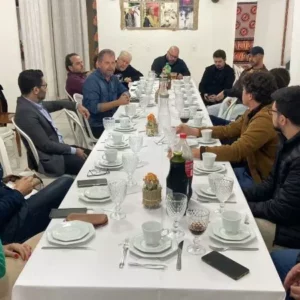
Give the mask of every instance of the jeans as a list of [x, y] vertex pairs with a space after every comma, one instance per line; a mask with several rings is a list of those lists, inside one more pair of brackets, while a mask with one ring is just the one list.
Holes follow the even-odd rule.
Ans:
[[[271, 255], [272, 259], [280, 278], [282, 282], [283, 283], [288, 272], [295, 266], [297, 257], [300, 252], [300, 250], [298, 249], [289, 249], [285, 250], [280, 250], [272, 252]], [[286, 300], [290, 300], [292, 299], [289, 295], [289, 293], [287, 293]]]
[[92, 131], [94, 137], [96, 138], [100, 138], [102, 134], [104, 131], [104, 127], [91, 127], [91, 131]]
[[213, 115], [210, 115], [211, 123], [212, 121], [213, 126], [224, 126], [229, 125], [231, 121], [221, 118], [217, 117]]
[[14, 243], [22, 243], [33, 236], [45, 230], [50, 221], [49, 216], [51, 209], [58, 208], [67, 193], [73, 182], [73, 178], [68, 176], [64, 176], [59, 178], [27, 200], [24, 199], [24, 205], [13, 215], [1, 234], [1, 237], [3, 244]]
[[240, 185], [242, 189], [242, 190], [250, 188], [254, 185], [254, 183], [253, 179], [246, 169], [245, 167], [238, 167], [240, 168], [235, 168], [233, 169]]
[[208, 110], [209, 115], [212, 115], [217, 117], [219, 113], [222, 103], [217, 103], [219, 104], [215, 104], [207, 107], [207, 112]]

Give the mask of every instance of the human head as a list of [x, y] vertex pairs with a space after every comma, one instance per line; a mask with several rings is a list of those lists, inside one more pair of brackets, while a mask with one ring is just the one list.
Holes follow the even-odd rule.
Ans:
[[214, 63], [217, 69], [223, 69], [226, 63], [226, 54], [224, 50], [218, 49], [220, 50], [215, 51], [213, 54]]
[[254, 66], [254, 68], [263, 64], [264, 54], [264, 50], [263, 48], [259, 46], [256, 46], [251, 49], [250, 48], [249, 55], [249, 63], [250, 63], [253, 68]]
[[97, 59], [98, 64], [98, 68], [102, 74], [106, 77], [110, 77], [114, 74], [116, 62], [115, 64], [115, 54], [112, 50], [108, 49], [103, 49], [105, 50], [101, 50], [98, 55], [98, 61]]
[[272, 100], [274, 100], [270, 113], [272, 114], [272, 119], [274, 127], [277, 131], [281, 131], [287, 138], [291, 138], [289, 136], [291, 132], [300, 131], [300, 86], [292, 86], [290, 87], [286, 87], [278, 90], [274, 92], [271, 96]]
[[31, 69], [23, 71], [19, 74], [18, 80], [18, 84], [22, 95], [38, 103], [45, 99], [47, 88], [47, 84], [44, 79], [43, 76], [44, 76], [42, 71], [40, 70], [36, 70]]
[[273, 68], [275, 69], [271, 69], [270, 72], [275, 78], [277, 85], [278, 89], [280, 89], [288, 86], [290, 82], [290, 76], [289, 71], [283, 68]]
[[257, 106], [257, 104], [265, 105], [272, 104], [271, 95], [276, 89], [277, 91], [277, 86], [276, 81], [273, 75], [268, 72], [261, 72], [257, 72], [249, 73], [245, 75], [242, 79], [243, 93], [242, 99], [245, 106], [252, 107]]
[[116, 68], [121, 71], [125, 71], [130, 64], [132, 59], [132, 55], [129, 52], [125, 51], [121, 51], [121, 52], [118, 58], [117, 57]]
[[169, 64], [173, 65], [178, 59], [179, 57], [179, 48], [177, 46], [173, 46], [171, 47], [170, 47], [166, 55], [167, 61], [168, 59]]
[[83, 73], [84, 71], [84, 66], [83, 62], [81, 58], [78, 54], [74, 53], [70, 53], [72, 54], [68, 54], [65, 59], [65, 67], [68, 72], [79, 73]]

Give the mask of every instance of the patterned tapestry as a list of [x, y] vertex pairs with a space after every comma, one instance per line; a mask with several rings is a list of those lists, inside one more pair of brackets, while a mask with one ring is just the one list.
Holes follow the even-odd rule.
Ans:
[[236, 26], [235, 39], [234, 60], [234, 64], [248, 64], [248, 52], [253, 46], [255, 29], [257, 6], [257, 2], [244, 2], [237, 4], [237, 15]]
[[151, 0], [120, 0], [121, 18], [121, 29], [138, 30], [155, 30], [159, 29], [176, 30], [198, 30], [198, 14], [199, 0], [159, 0], [155, 1]]

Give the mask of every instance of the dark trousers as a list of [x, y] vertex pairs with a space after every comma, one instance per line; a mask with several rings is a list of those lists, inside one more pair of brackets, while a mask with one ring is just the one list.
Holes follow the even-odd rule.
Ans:
[[27, 200], [24, 199], [24, 204], [19, 211], [14, 214], [2, 232], [1, 237], [3, 244], [14, 243], [12, 242], [22, 243], [33, 236], [45, 230], [50, 221], [49, 216], [51, 209], [58, 208], [72, 184], [74, 179], [69, 176], [64, 176], [59, 178]]
[[251, 188], [254, 184], [254, 180], [253, 179], [245, 167], [233, 167], [234, 172], [240, 185], [242, 189], [243, 190]]
[[231, 123], [229, 122], [231, 121], [221, 118], [211, 115], [209, 116], [214, 127], [215, 126], [225, 126]]
[[92, 131], [94, 137], [96, 138], [100, 138], [100, 137], [104, 131], [104, 127], [91, 127], [91, 131]]
[[[65, 171], [66, 174], [73, 175], [77, 175], [85, 162], [85, 160], [80, 157], [76, 155], [68, 154], [69, 155], [64, 155]], [[85, 153], [88, 156], [91, 152], [91, 150], [83, 148], [81, 148]], [[79, 148], [81, 147], [75, 146], [70, 146], [75, 148]]]

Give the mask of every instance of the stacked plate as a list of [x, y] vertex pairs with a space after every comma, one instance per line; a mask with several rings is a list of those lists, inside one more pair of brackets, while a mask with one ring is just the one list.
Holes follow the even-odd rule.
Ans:
[[186, 140], [189, 147], [197, 147], [199, 144], [197, 139], [195, 138], [187, 138]]
[[[215, 193], [213, 193], [209, 185], [199, 185], [199, 187], [198, 189], [194, 189], [196, 194], [199, 198], [200, 203], [202, 198], [204, 203], [208, 200], [212, 202], [219, 202], [218, 198], [216, 197]], [[236, 199], [235, 201], [234, 197], [229, 197], [229, 199], [225, 202], [228, 203], [236, 203]]]
[[121, 127], [121, 125], [120, 124], [116, 124], [114, 130], [120, 132], [125, 132], [123, 133], [131, 132], [136, 130], [135, 125], [136, 124], [130, 124], [130, 126], [126, 127]]
[[214, 144], [219, 140], [212, 138], [208, 141], [203, 139], [203, 137], [199, 137], [201, 138], [198, 138], [199, 143], [206, 145]]
[[114, 162], [108, 162], [103, 155], [102, 159], [101, 157], [100, 159], [96, 160], [95, 164], [95, 168], [106, 169], [112, 170], [121, 168], [122, 166], [122, 159], [120, 155], [118, 155], [116, 161]]
[[144, 258], [151, 258], [155, 259], [160, 258], [164, 258], [169, 256], [175, 253], [177, 253], [178, 246], [176, 241], [171, 239], [172, 238], [166, 237], [162, 238], [158, 246], [148, 246], [145, 241], [144, 238], [143, 234], [140, 234], [131, 239], [129, 247], [130, 252], [136, 255], [137, 256]]
[[[207, 125], [207, 124], [202, 122], [200, 126], [199, 125], [195, 125], [194, 120], [189, 120], [187, 123], [188, 126], [194, 128], [206, 127]], [[198, 143], [200, 140], [200, 138], [198, 138]]]
[[55, 225], [46, 232], [49, 243], [59, 245], [66, 246], [73, 245], [82, 244], [86, 242], [92, 238], [95, 234], [95, 230], [93, 225], [89, 223], [81, 221], [68, 221], [70, 222], [65, 222]]
[[111, 200], [109, 191], [107, 186], [96, 186], [88, 188], [79, 190], [79, 199], [81, 199], [83, 201], [90, 203], [104, 203]]
[[248, 225], [242, 224], [238, 233], [233, 235], [234, 234], [228, 234], [225, 230], [224, 228], [221, 219], [217, 222], [213, 223], [210, 227], [209, 235], [212, 239], [222, 243], [225, 244], [245, 244], [253, 240], [256, 236], [254, 231]]
[[123, 149], [129, 147], [129, 145], [127, 141], [123, 141], [119, 144], [115, 144], [112, 140], [107, 140], [105, 144], [105, 147], [115, 149]]
[[208, 169], [203, 166], [203, 162], [202, 161], [194, 165], [194, 171], [195, 175], [209, 174], [214, 173], [223, 173], [227, 170], [226, 169], [225, 165], [219, 163], [215, 163], [213, 167], [214, 168]]
[[[140, 112], [140, 111], [137, 111], [135, 115], [134, 114], [133, 118], [137, 118], [141, 115], [139, 114]], [[119, 115], [122, 117], [128, 117], [128, 115], [124, 112]]]

